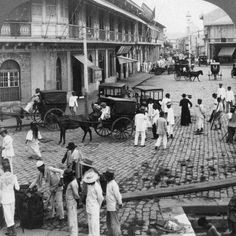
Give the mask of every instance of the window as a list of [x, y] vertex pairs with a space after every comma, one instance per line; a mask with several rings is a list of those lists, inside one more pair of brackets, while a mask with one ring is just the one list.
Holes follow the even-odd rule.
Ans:
[[122, 33], [122, 29], [123, 25], [121, 19], [119, 19], [118, 26], [118, 32]]
[[[93, 69], [89, 68], [88, 68], [88, 78], [90, 83], [93, 83], [94, 82], [93, 77]], [[89, 55], [89, 59], [92, 63], [93, 61], [92, 55]]]
[[61, 59], [59, 58], [57, 58], [56, 67], [56, 89], [58, 90], [62, 90], [62, 72]]
[[110, 27], [110, 31], [114, 31], [114, 16], [112, 15], [111, 14], [109, 18], [111, 19], [109, 19]]
[[100, 11], [99, 14], [99, 29], [102, 29], [103, 31], [104, 27], [104, 15], [103, 11]]
[[57, 17], [55, 16], [57, 16], [56, 11], [57, 13], [56, 4], [56, 0], [47, 0], [46, 5], [46, 15], [47, 21], [53, 22], [51, 21], [54, 21], [55, 22]]
[[12, 60], [6, 60], [2, 65], [0, 69], [0, 100], [1, 102], [6, 101], [15, 101], [20, 99], [20, 69], [18, 63]]
[[89, 8], [88, 4], [86, 7], [86, 27], [91, 28], [92, 28], [92, 20], [91, 11], [91, 7]]
[[114, 52], [113, 51], [109, 51], [108, 53], [109, 57], [109, 62], [108, 73], [109, 78], [110, 77], [114, 75]]

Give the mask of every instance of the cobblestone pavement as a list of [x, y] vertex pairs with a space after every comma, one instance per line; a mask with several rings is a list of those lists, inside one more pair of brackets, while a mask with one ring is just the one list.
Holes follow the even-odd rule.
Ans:
[[[212, 103], [211, 94], [217, 90], [219, 81], [209, 81], [207, 75], [209, 68], [203, 68], [205, 76], [201, 77], [201, 82], [175, 81], [173, 75], [168, 75], [156, 76], [144, 83], [151, 84], [164, 88], [164, 93], [169, 92], [174, 103], [175, 114], [177, 115], [176, 124], [174, 131], [174, 139], [168, 141], [168, 146], [167, 150], [154, 151], [154, 141], [149, 130], [147, 134], [146, 147], [133, 147], [133, 139], [123, 142], [113, 141], [112, 137], [102, 138], [98, 136], [93, 131], [93, 141], [88, 143], [88, 136], [84, 144], [81, 143], [83, 133], [81, 129], [69, 131], [67, 135], [67, 142], [73, 141], [81, 148], [85, 155], [94, 161], [95, 165], [100, 172], [104, 172], [107, 167], [114, 167], [117, 171], [116, 178], [119, 183], [122, 192], [141, 190], [153, 189], [157, 187], [164, 187], [222, 179], [236, 175], [236, 165], [235, 161], [236, 151], [236, 144], [226, 145], [225, 140], [221, 141], [226, 131], [226, 121], [224, 116], [224, 125], [222, 130], [210, 130], [209, 124], [205, 122], [205, 131], [203, 135], [194, 135], [195, 125], [193, 116], [193, 123], [188, 127], [180, 127], [179, 120], [180, 109], [178, 105], [182, 93], [191, 94], [193, 103], [195, 106], [197, 98], [202, 98], [205, 105], [208, 109]], [[125, 203], [123, 208], [119, 213], [122, 225], [122, 235], [147, 235], [149, 230], [155, 223], [161, 219], [158, 202], [154, 200], [144, 200], [142, 201], [134, 201]], [[27, 127], [20, 132], [9, 131], [14, 139], [16, 156], [14, 160], [14, 172], [16, 173], [21, 184], [26, 183], [33, 180], [37, 173], [35, 165], [36, 161], [26, 157], [30, 155], [25, 152], [24, 141], [27, 131]], [[42, 130], [42, 135], [45, 139], [41, 146], [44, 161], [50, 165], [56, 165], [60, 163], [66, 148], [57, 144], [59, 140], [59, 132], [49, 132], [46, 130]], [[230, 197], [235, 193], [236, 188], [228, 188], [217, 191], [209, 191], [172, 198], [180, 202], [185, 198], [225, 198]], [[236, 79], [230, 79], [230, 67], [222, 67], [224, 87], [231, 85], [236, 93]], [[79, 209], [79, 224], [81, 232], [87, 232], [85, 209]], [[45, 224], [44, 229], [50, 229], [67, 230], [66, 224], [60, 225], [56, 222]], [[102, 210], [101, 217], [101, 229], [102, 233], [106, 233], [105, 214], [104, 210]], [[167, 174], [163, 177], [160, 182], [156, 176], [160, 169], [164, 170]]]

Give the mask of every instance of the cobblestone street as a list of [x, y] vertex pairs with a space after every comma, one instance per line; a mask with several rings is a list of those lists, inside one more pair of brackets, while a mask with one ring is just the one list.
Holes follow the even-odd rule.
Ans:
[[[224, 179], [228, 177], [236, 176], [236, 148], [235, 143], [230, 145], [225, 142], [224, 136], [226, 132], [226, 117], [223, 118], [224, 124], [222, 130], [210, 130], [210, 125], [205, 120], [205, 127], [204, 134], [200, 135], [194, 135], [195, 126], [194, 109], [198, 98], [202, 98], [204, 106], [208, 109], [208, 117], [211, 112], [211, 108], [212, 101], [211, 94], [217, 91], [219, 81], [208, 80], [209, 67], [201, 67], [205, 74], [200, 78], [201, 82], [193, 82], [185, 81], [182, 77], [181, 81], [174, 81], [174, 74], [170, 75], [155, 76], [143, 83], [150, 85], [154, 85], [164, 89], [164, 94], [169, 92], [173, 101], [176, 118], [176, 124], [174, 130], [174, 139], [168, 141], [167, 149], [155, 151], [154, 146], [155, 140], [153, 140], [151, 130], [147, 133], [146, 147], [133, 147], [133, 138], [125, 142], [116, 142], [110, 137], [104, 138], [97, 136], [94, 131], [92, 143], [88, 141], [88, 136], [84, 143], [81, 143], [83, 133], [81, 129], [73, 130], [67, 132], [67, 143], [71, 141], [75, 142], [88, 158], [94, 161], [95, 167], [102, 173], [109, 167], [115, 168], [117, 173], [116, 178], [119, 183], [122, 193], [133, 191], [153, 189], [157, 187], [164, 187]], [[161, 219], [158, 202], [154, 200], [138, 201], [126, 202], [119, 213], [121, 219], [123, 235], [147, 235], [151, 226]], [[14, 143], [16, 155], [14, 162], [14, 170], [21, 184], [27, 183], [33, 180], [37, 173], [35, 165], [36, 161], [28, 158], [29, 154], [25, 153], [25, 141], [26, 133], [28, 128], [24, 128], [21, 132], [14, 132], [11, 128], [10, 133], [14, 139]], [[61, 160], [66, 150], [66, 148], [57, 144], [59, 140], [59, 132], [52, 132], [42, 129], [41, 131], [45, 142], [41, 143], [41, 148], [44, 160], [46, 164], [56, 166]], [[178, 104], [181, 98], [182, 93], [191, 94], [193, 103], [192, 114], [192, 124], [188, 127], [181, 127], [179, 118], [180, 112], [180, 108]], [[230, 188], [204, 192], [171, 198], [178, 202], [191, 198], [220, 199], [231, 197], [235, 193], [236, 188]], [[230, 72], [231, 67], [222, 67], [223, 83], [225, 88], [230, 85], [236, 93], [236, 79], [231, 79]], [[86, 215], [84, 209], [80, 209], [79, 214], [79, 219], [80, 231], [87, 232], [86, 221]], [[63, 230], [67, 230], [66, 225], [58, 225], [55, 221], [53, 225], [45, 224], [44, 229], [56, 228]], [[105, 211], [102, 209], [101, 220], [101, 228], [102, 233], [106, 233]], [[167, 173], [161, 181], [158, 181], [154, 178], [160, 169], [164, 169]], [[162, 199], [160, 204], [166, 205], [167, 199]]]

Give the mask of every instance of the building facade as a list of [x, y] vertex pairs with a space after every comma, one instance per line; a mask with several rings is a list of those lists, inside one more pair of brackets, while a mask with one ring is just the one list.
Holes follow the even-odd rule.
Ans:
[[[0, 35], [1, 52], [0, 57], [0, 102], [26, 102], [32, 95], [35, 89], [48, 90], [52, 89], [74, 91], [79, 95], [83, 95], [84, 83], [84, 61], [83, 42], [86, 37], [88, 61], [88, 70], [89, 92], [96, 90], [99, 82], [112, 82], [125, 78], [140, 71], [143, 61], [155, 62], [159, 57], [160, 49], [163, 44], [163, 32], [164, 26], [153, 20], [153, 12], [147, 8], [143, 9], [130, 0], [117, 1], [113, 0], [31, 0], [15, 9], [9, 16], [1, 28]], [[101, 73], [100, 81], [96, 77], [100, 67]], [[131, 64], [131, 58], [135, 63]]]
[[235, 51], [236, 45], [236, 29], [234, 24], [228, 15], [221, 9], [217, 9], [207, 14], [203, 15], [202, 19], [204, 24], [205, 44], [206, 52], [209, 59], [210, 59], [222, 62], [232, 62], [236, 57]]

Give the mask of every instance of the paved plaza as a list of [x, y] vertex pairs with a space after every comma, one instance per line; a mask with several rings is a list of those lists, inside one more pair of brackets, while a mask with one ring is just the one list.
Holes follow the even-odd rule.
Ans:
[[[180, 81], [175, 81], [173, 75], [167, 75], [155, 76], [150, 79], [145, 81], [143, 84], [154, 85], [164, 89], [164, 94], [170, 92], [176, 117], [176, 124], [174, 130], [174, 139], [168, 141], [167, 149], [155, 151], [154, 146], [155, 140], [153, 140], [151, 130], [147, 132], [146, 147], [134, 147], [132, 138], [124, 143], [113, 140], [112, 137], [101, 138], [93, 131], [93, 139], [90, 143], [87, 137], [84, 143], [81, 143], [83, 133], [81, 129], [67, 131], [67, 143], [73, 141], [83, 152], [86, 157], [94, 161], [95, 167], [102, 173], [109, 167], [116, 168], [116, 179], [118, 182], [122, 193], [126, 193], [132, 191], [144, 191], [155, 188], [189, 184], [216, 180], [236, 176], [236, 144], [226, 144], [224, 136], [226, 132], [226, 117], [223, 117], [224, 123], [222, 130], [210, 130], [210, 125], [205, 121], [204, 135], [194, 135], [194, 130], [196, 130], [194, 115], [194, 108], [198, 98], [202, 98], [204, 106], [207, 108], [208, 117], [210, 115], [212, 102], [211, 94], [217, 91], [219, 81], [208, 80], [209, 67], [200, 67], [204, 72], [200, 82], [190, 82], [183, 79]], [[150, 200], [144, 199], [141, 201], [135, 201], [125, 202], [123, 209], [120, 210], [119, 214], [121, 221], [123, 235], [147, 235], [151, 226], [161, 219], [158, 201], [156, 199]], [[28, 127], [24, 127], [21, 132], [16, 132], [11, 128], [10, 133], [14, 139], [14, 144], [16, 155], [14, 162], [14, 171], [18, 178], [21, 184], [25, 184], [33, 180], [37, 173], [35, 165], [36, 161], [28, 158], [29, 154], [25, 152], [25, 138]], [[59, 132], [52, 132], [42, 129], [41, 131], [44, 141], [41, 146], [44, 161], [49, 165], [58, 166], [66, 150], [65, 146], [58, 145], [59, 137]], [[181, 201], [188, 201], [188, 199], [212, 201], [229, 198], [235, 193], [236, 188], [230, 186], [230, 188], [185, 195], [167, 199], [163, 199], [159, 202], [162, 207], [167, 206], [168, 201], [181, 205]], [[179, 118], [180, 112], [179, 102], [181, 98], [182, 93], [184, 93], [192, 95], [192, 124], [187, 127], [181, 127]], [[231, 86], [236, 94], [236, 79], [230, 78], [230, 71], [231, 67], [222, 67], [223, 80], [224, 87]], [[80, 232], [87, 233], [86, 216], [84, 209], [79, 209], [79, 220]], [[46, 223], [43, 228], [50, 230], [54, 229], [67, 231], [67, 224], [61, 225], [54, 221], [53, 224]], [[101, 213], [101, 233], [106, 234], [106, 225], [105, 208]], [[164, 169], [167, 174], [159, 182], [156, 177], [160, 169]]]

